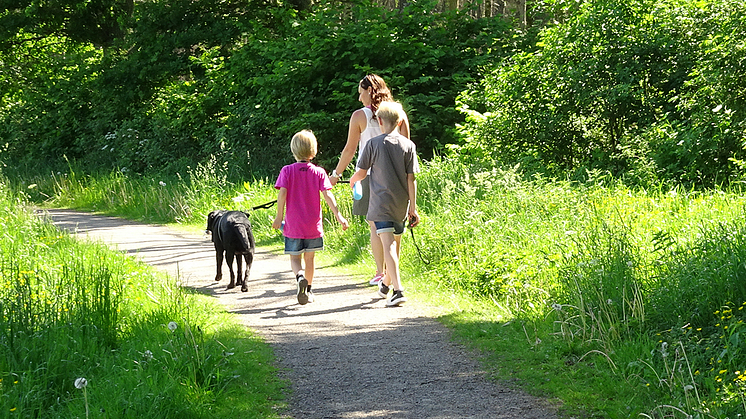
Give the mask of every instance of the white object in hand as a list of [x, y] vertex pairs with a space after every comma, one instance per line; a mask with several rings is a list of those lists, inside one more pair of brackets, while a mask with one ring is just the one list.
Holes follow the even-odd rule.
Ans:
[[357, 200], [361, 199], [363, 195], [362, 190], [362, 186], [360, 180], [353, 185], [353, 199]]

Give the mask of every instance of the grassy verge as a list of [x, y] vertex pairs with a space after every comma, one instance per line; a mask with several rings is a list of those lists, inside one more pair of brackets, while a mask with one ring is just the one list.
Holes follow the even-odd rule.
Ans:
[[[639, 417], [735, 417], [746, 414], [746, 342], [743, 324], [746, 314], [746, 223], [743, 198], [738, 190], [690, 191], [678, 189], [632, 190], [594, 173], [584, 185], [544, 179], [523, 179], [516, 171], [468, 167], [458, 162], [438, 159], [425, 163], [418, 177], [422, 226], [417, 228], [414, 242], [408, 234], [403, 243], [403, 273], [410, 295], [434, 306], [441, 320], [453, 328], [456, 339], [483, 352], [485, 364], [496, 378], [559, 401], [566, 416], [608, 418]], [[22, 187], [28, 197], [54, 196], [52, 203], [93, 208], [139, 219], [162, 213], [165, 220], [202, 224], [206, 213], [215, 208], [244, 209], [275, 199], [275, 193], [267, 179], [246, 183], [229, 183], [217, 168], [204, 167], [175, 182], [127, 178], [115, 173], [101, 177], [53, 176], [54, 182], [37, 180]], [[326, 264], [367, 276], [371, 273], [366, 224], [357, 218], [346, 233], [328, 222]], [[261, 243], [277, 243], [278, 235], [268, 227], [275, 208], [252, 212], [252, 221]], [[334, 189], [344, 213], [350, 214], [351, 199], [347, 188]], [[152, 193], [148, 201], [161, 209], [144, 209], [126, 202]], [[122, 193], [95, 195], [98, 182]]]
[[24, 200], [8, 191], [4, 182], [0, 182], [0, 224], [4, 233], [0, 245], [0, 418], [54, 417], [59, 418], [156, 418], [175, 417], [192, 418], [279, 417], [276, 410], [283, 406], [282, 395], [283, 383], [277, 379], [271, 349], [256, 336], [242, 327], [212, 299], [191, 292], [156, 271], [102, 245], [79, 242], [44, 223], [25, 210]]

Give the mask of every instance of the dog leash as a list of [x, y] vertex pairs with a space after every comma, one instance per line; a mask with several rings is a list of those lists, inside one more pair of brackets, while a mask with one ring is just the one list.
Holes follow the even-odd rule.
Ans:
[[273, 206], [277, 201], [278, 200], [274, 200], [264, 204], [256, 206], [251, 208], [252, 212], [254, 210], [263, 209], [267, 209]]
[[407, 227], [410, 231], [412, 238], [414, 244], [420, 259], [425, 265], [429, 265], [430, 261], [425, 260], [422, 254], [422, 252], [419, 246], [418, 245], [414, 235], [414, 226], [411, 226], [411, 222], [410, 220]]
[[[422, 252], [416, 241], [414, 234], [414, 229], [410, 222], [407, 228], [409, 228], [412, 238], [414, 244], [420, 259], [424, 264], [428, 265], [431, 263], [423, 257]], [[251, 210], [266, 209], [271, 207], [278, 202], [275, 200], [256, 206], [252, 207]], [[348, 181], [340, 180], [338, 183], [351, 183]]]
[[[251, 210], [266, 209], [270, 208], [271, 207], [278, 202], [276, 201], [278, 200], [274, 200], [257, 206], [252, 207]], [[349, 184], [351, 182], [348, 180], [339, 180], [338, 183], [345, 183]]]

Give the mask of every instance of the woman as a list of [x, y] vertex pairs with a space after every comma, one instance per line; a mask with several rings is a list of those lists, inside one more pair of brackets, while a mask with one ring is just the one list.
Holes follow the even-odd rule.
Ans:
[[[378, 121], [374, 115], [382, 101], [393, 101], [393, 97], [384, 80], [376, 75], [366, 75], [360, 82], [358, 86], [359, 100], [363, 104], [363, 108], [356, 110], [350, 118], [347, 141], [337, 165], [330, 175], [332, 185], [336, 184], [351, 161], [356, 151], [361, 152], [369, 139], [382, 134]], [[376, 274], [370, 281], [370, 285], [377, 285], [385, 275], [383, 247], [380, 237], [376, 233], [374, 222], [369, 222], [371, 249], [376, 265]], [[368, 178], [362, 181], [363, 198], [353, 202], [353, 215], [367, 216], [369, 197], [369, 187]], [[399, 132], [404, 136], [410, 138], [409, 123], [406, 114]]]

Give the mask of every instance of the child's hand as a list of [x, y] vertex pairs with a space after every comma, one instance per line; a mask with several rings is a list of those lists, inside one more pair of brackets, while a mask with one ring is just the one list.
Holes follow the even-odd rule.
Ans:
[[348, 221], [340, 214], [338, 213], [336, 217], [338, 221], [342, 226], [343, 227], [343, 231], [347, 229], [348, 229], [349, 225]]
[[418, 225], [420, 221], [420, 218], [417, 212], [413, 212], [409, 214], [408, 220], [409, 222], [407, 227], [412, 228]]
[[272, 228], [276, 229], [280, 229], [282, 225], [282, 219], [275, 219], [272, 224]]

